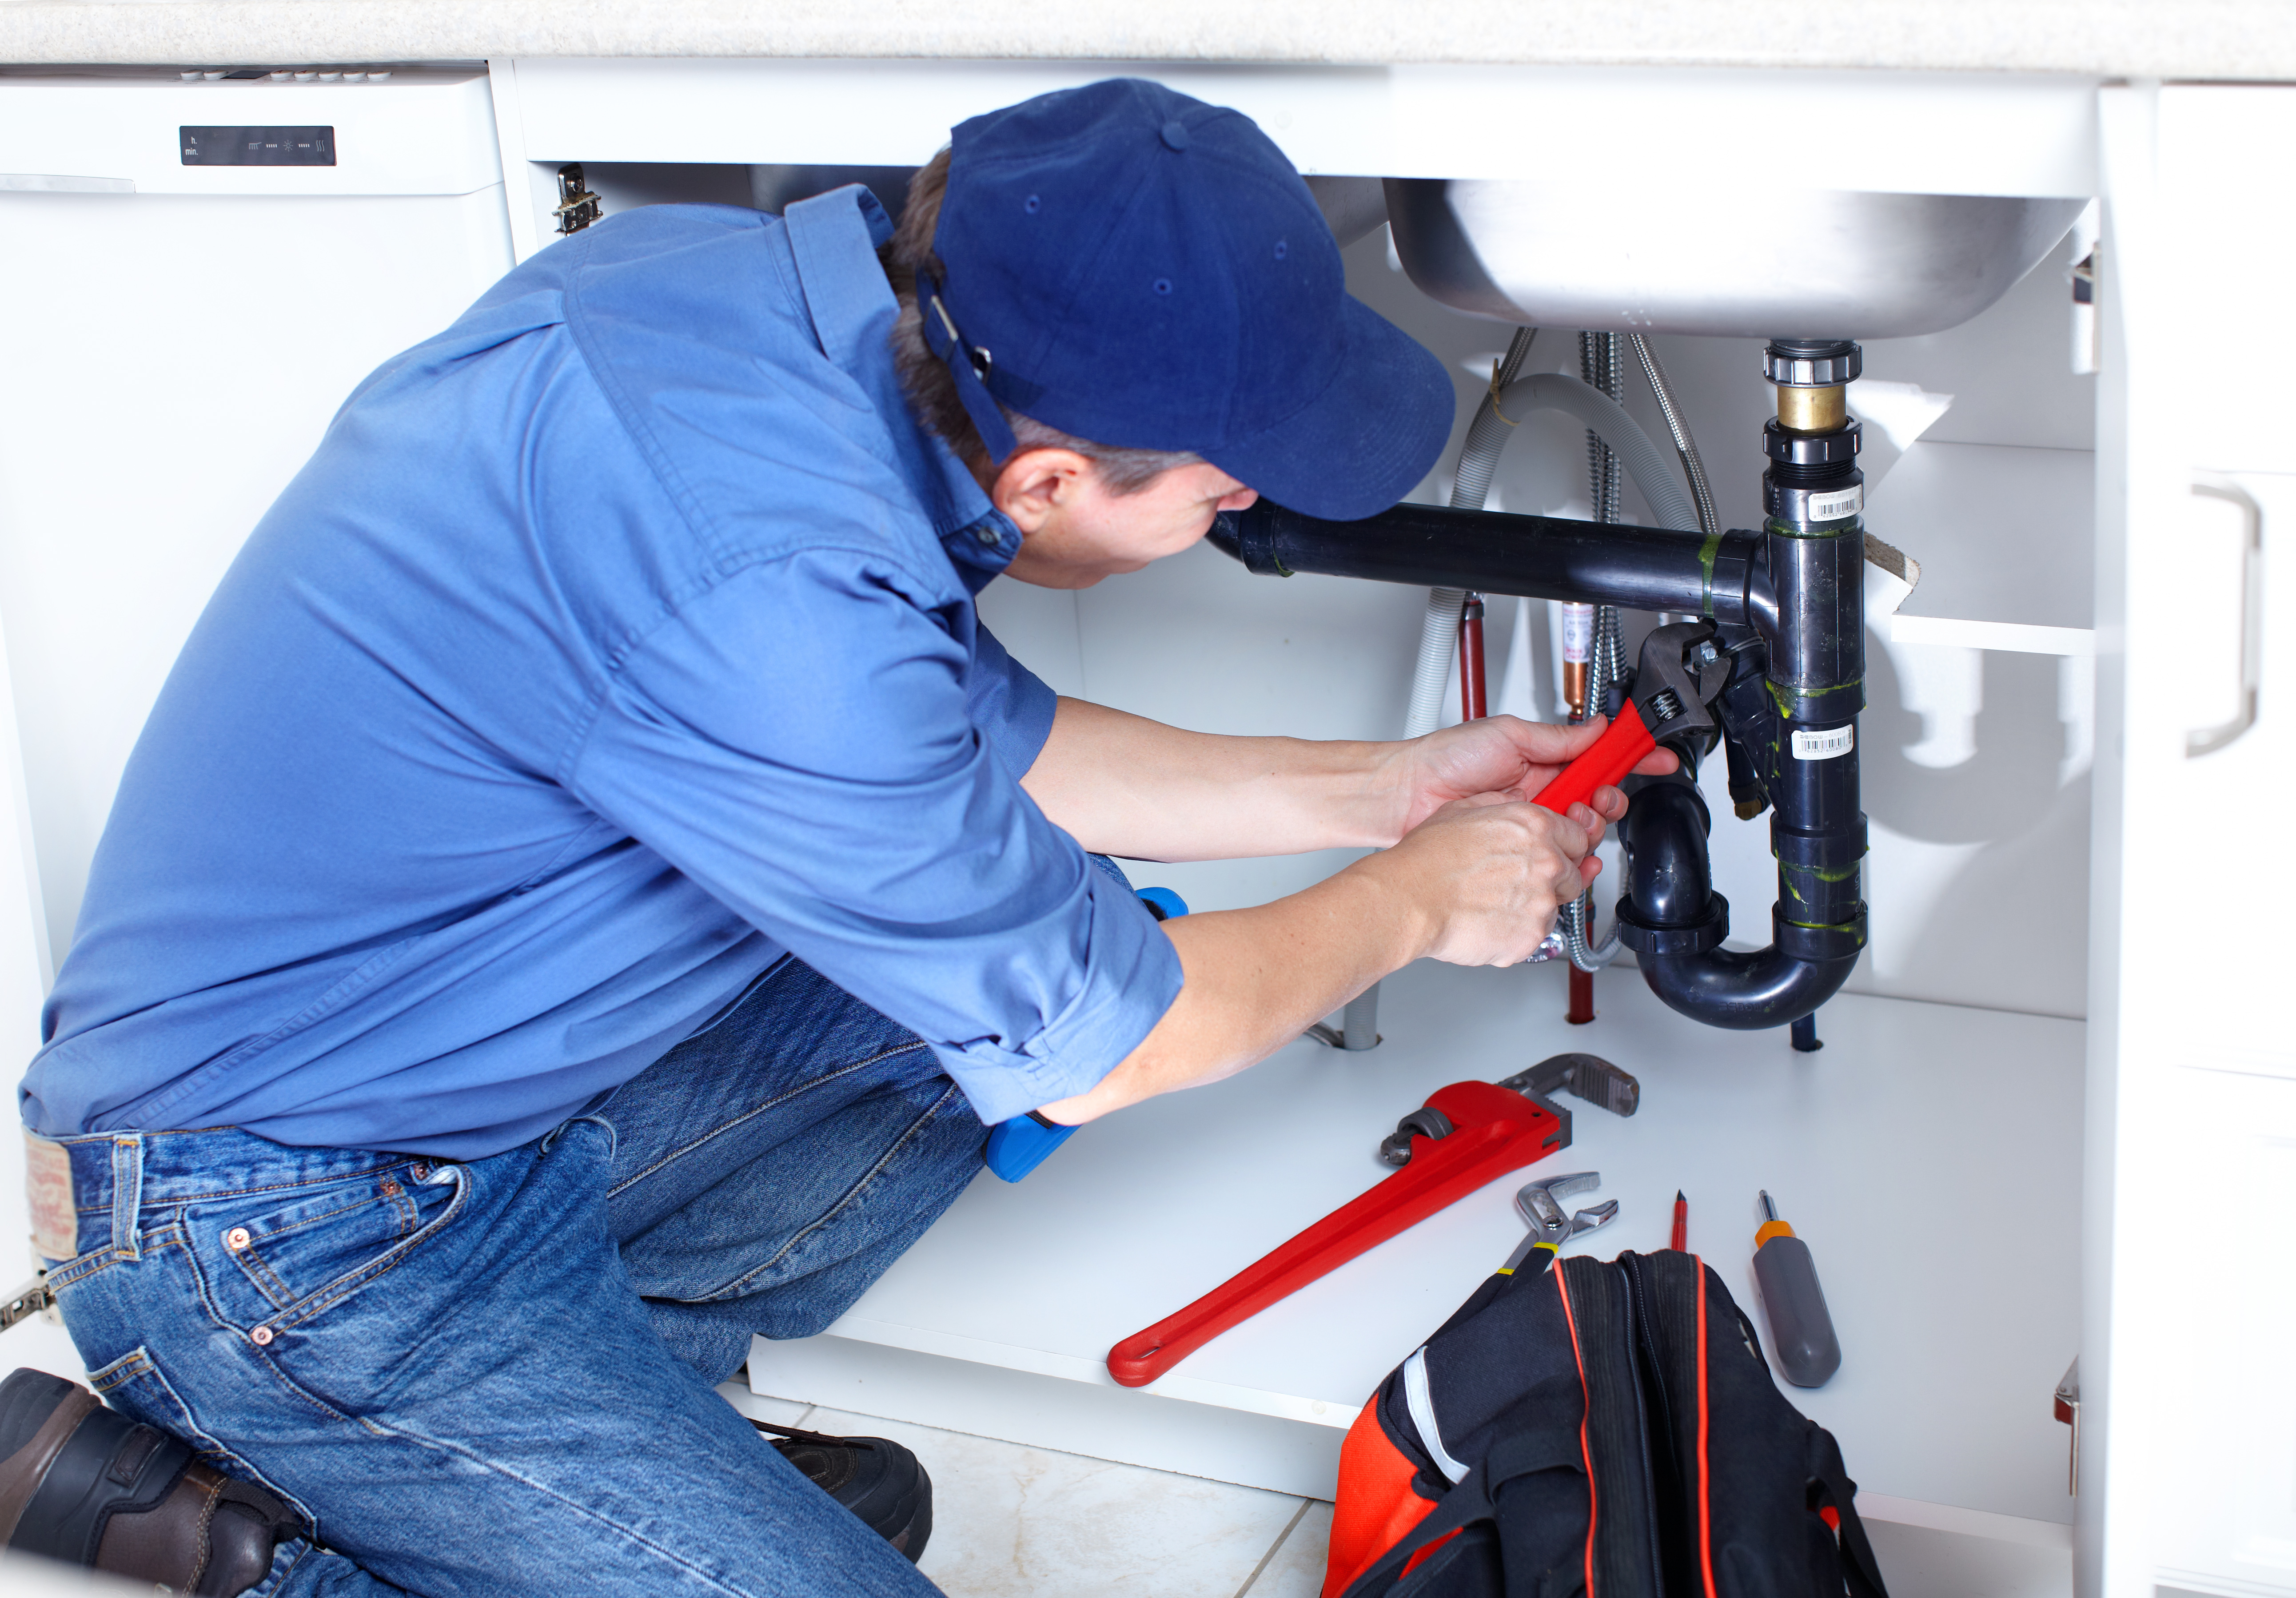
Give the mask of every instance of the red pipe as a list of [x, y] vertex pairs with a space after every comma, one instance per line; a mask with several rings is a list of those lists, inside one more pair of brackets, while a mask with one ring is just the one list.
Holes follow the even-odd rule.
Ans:
[[1480, 595], [1470, 594], [1464, 603], [1459, 634], [1462, 719], [1466, 722], [1487, 717], [1486, 673], [1483, 632], [1484, 604]]
[[1565, 1020], [1570, 1025], [1589, 1024], [1596, 1019], [1594, 1004], [1592, 974], [1580, 969], [1574, 963], [1569, 966], [1569, 1000]]
[[[1579, 969], [1575, 963], [1567, 963], [1568, 980], [1566, 1021], [1570, 1026], [1589, 1024], [1596, 1019], [1593, 992], [1593, 973]], [[1573, 703], [1572, 725], [1583, 723], [1591, 714], [1591, 708], [1583, 703], [1587, 697], [1587, 667], [1580, 665], [1578, 683], [1579, 703]]]

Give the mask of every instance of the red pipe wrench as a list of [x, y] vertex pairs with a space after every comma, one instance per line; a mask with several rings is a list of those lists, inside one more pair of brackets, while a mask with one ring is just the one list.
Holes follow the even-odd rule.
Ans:
[[1154, 1380], [1209, 1340], [1378, 1244], [1488, 1184], [1571, 1143], [1571, 1111], [1547, 1096], [1561, 1088], [1626, 1117], [1638, 1107], [1639, 1084], [1618, 1067], [1590, 1054], [1566, 1053], [1497, 1083], [1469, 1081], [1447, 1085], [1404, 1119], [1381, 1146], [1382, 1160], [1404, 1168], [1311, 1226], [1188, 1307], [1115, 1345], [1106, 1359], [1111, 1374], [1119, 1384], [1139, 1387]]
[[1535, 796], [1531, 802], [1562, 814], [1575, 803], [1587, 803], [1597, 787], [1617, 784], [1661, 742], [1698, 740], [1702, 750], [1710, 747], [1718, 725], [1707, 709], [1729, 680], [1731, 662], [1714, 647], [1715, 625], [1710, 621], [1670, 624], [1652, 630], [1644, 641], [1632, 693], [1605, 732]]

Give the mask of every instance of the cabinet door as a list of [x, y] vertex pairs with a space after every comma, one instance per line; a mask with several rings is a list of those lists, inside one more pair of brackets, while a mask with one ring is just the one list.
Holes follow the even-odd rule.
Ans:
[[2296, 1274], [2287, 1233], [2296, 1223], [2296, 1045], [2290, 1023], [2296, 849], [2291, 811], [2296, 715], [2296, 428], [2284, 382], [2296, 365], [2296, 332], [2271, 309], [2270, 265], [2296, 245], [2296, 89], [2227, 86], [2104, 90], [2106, 364], [2100, 400], [2099, 775], [2095, 855], [2079, 1578], [2084, 1594], [2152, 1598], [2158, 1588], [2251, 1596], [2296, 1593]]
[[2296, 1589], [2296, 1254], [2287, 1233], [2296, 1223], [2296, 1083], [2242, 1075], [2187, 1070], [2177, 1099], [2162, 1110], [2181, 1143], [2210, 1151], [2205, 1168], [2161, 1168], [2161, 1203], [2173, 1219], [2176, 1243], [2148, 1274], [2152, 1290], [2174, 1304], [2173, 1348], [2148, 1378], [2158, 1383], [2161, 1471], [2152, 1565], [2161, 1584], [2185, 1590], [2252, 1593]]
[[2147, 1044], [2179, 1066], [2278, 1078], [2296, 1089], [2296, 1020], [2290, 1008], [2296, 944], [2296, 476], [2218, 472], [2194, 467], [2181, 497], [2169, 494], [2157, 537], [2148, 541], [2137, 571], [2152, 587], [2150, 625], [2160, 632], [2141, 667], [2132, 646], [2129, 668], [2160, 675], [2159, 720], [2132, 749], [2147, 758], [2153, 828], [2132, 838], [2126, 869], [2141, 876], [2152, 925], [2159, 936], [2160, 1033]]
[[2183, 398], [2193, 423], [2193, 459], [2221, 469], [2296, 472], [2296, 427], [2288, 379], [2296, 369], [2296, 323], [2284, 311], [2286, 263], [2296, 260], [2296, 86], [2190, 86], [2160, 90], [2158, 131], [2162, 232], [2158, 242], [2173, 280], [2174, 308], [2184, 321]]

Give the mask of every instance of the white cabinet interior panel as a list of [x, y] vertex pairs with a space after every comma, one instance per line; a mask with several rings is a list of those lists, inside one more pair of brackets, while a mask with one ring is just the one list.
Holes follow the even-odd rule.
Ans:
[[[1867, 634], [1867, 708], [1861, 719], [1873, 944], [1850, 991], [2072, 1017], [2086, 1013], [2089, 765], [2095, 744], [2090, 625], [2094, 381], [2064, 373], [2070, 293], [2053, 258], [1966, 329], [1869, 347], [1879, 380], [1950, 400], [1940, 417], [1901, 451], [1874, 428], [1869, 525], [1924, 561], [1920, 619], [1875, 619]], [[1021, 659], [1063, 692], [1204, 731], [1363, 738], [1399, 735], [1425, 591], [1315, 576], [1259, 578], [1207, 547], [1071, 596], [995, 583], [981, 596], [982, 615]], [[1762, 422], [1774, 403], [1755, 340], [1656, 339], [1695, 431], [1726, 527], [1759, 526]], [[1454, 377], [1461, 417], [1439, 465], [1412, 497], [1446, 502], [1451, 462], [1507, 330], [1440, 307], [1410, 285], [1375, 233], [1346, 251], [1350, 290], [1443, 358]], [[1585, 432], [1569, 419], [1541, 413], [1522, 419], [1493, 480], [1492, 508], [1583, 517], [1587, 507]], [[1776, 882], [1767, 818], [1742, 824], [1730, 814], [1718, 759], [1707, 773], [1716, 877], [1743, 945], [1765, 939]], [[1340, 851], [1275, 859], [1132, 868], [1136, 881], [1173, 886], [1201, 909], [1261, 903], [1317, 881], [1352, 856]], [[1544, 604], [1530, 607], [1532, 691], [1518, 704], [1501, 691], [1520, 611], [1499, 599], [1485, 623], [1494, 707], [1553, 713], [1554, 672]], [[1542, 330], [1527, 369], [1577, 371], [1576, 340], [1568, 331]], [[1637, 373], [1628, 387], [1628, 406], [1657, 438], [1663, 427]], [[1969, 442], [1978, 425], [1949, 429], [1966, 403], [2002, 444]], [[1623, 963], [1596, 986], [1638, 981]], [[1999, 902], [2020, 906], [2013, 919], [1985, 912]]]
[[2088, 451], [1947, 442], [1923, 438], [1904, 452], [1869, 496], [1868, 519], [1922, 562], [1922, 581], [1896, 613], [1874, 624], [1894, 642], [1993, 647], [2054, 654], [2089, 654], [2093, 599], [2094, 455]]
[[[2082, 1029], [2076, 1022], [1854, 996], [1826, 1007], [1824, 1051], [1793, 1054], [1782, 1034], [1718, 1033], [1668, 1012], [1627, 974], [1592, 1027], [1566, 1026], [1554, 967], [1490, 971], [1421, 963], [1389, 981], [1379, 1049], [1354, 1056], [1302, 1041], [1229, 1082], [1160, 1098], [1086, 1127], [1021, 1184], [980, 1176], [948, 1214], [816, 1344], [754, 1344], [750, 1381], [761, 1394], [863, 1408], [873, 1383], [906, 1391], [914, 1356], [938, 1356], [944, 1405], [960, 1405], [968, 1382], [988, 1384], [968, 1427], [1059, 1446], [1031, 1425], [1070, 1426], [1062, 1387], [1091, 1389], [1109, 1439], [1124, 1435], [1126, 1406], [1193, 1410], [1202, 1419], [1193, 1456], [1160, 1435], [1140, 1462], [1286, 1490], [1328, 1493], [1331, 1478], [1302, 1479], [1300, 1459], [1334, 1470], [1341, 1432], [1375, 1384], [1502, 1261], [1523, 1233], [1510, 1201], [1521, 1182], [1568, 1171], [1598, 1170], [1621, 1218], [1583, 1244], [1599, 1253], [1665, 1248], [1676, 1189], [1691, 1197], [1690, 1241], [1761, 1325], [1750, 1267], [1757, 1188], [1767, 1188], [1813, 1250], [1846, 1356], [1827, 1387], [1787, 1395], [1838, 1436], [1861, 1490], [1887, 1498], [2058, 1524], [2070, 1520], [2065, 1430], [2051, 1419], [2049, 1394], [2076, 1348]], [[1642, 1108], [1627, 1120], [1574, 1099], [1574, 1146], [1441, 1212], [1220, 1338], [1143, 1390], [1116, 1389], [1102, 1364], [1110, 1346], [1176, 1310], [1386, 1175], [1374, 1151], [1398, 1118], [1447, 1082], [1501, 1077], [1562, 1050], [1593, 1050], [1640, 1078]], [[1229, 1412], [1307, 1427], [1306, 1456], [1263, 1442], [1232, 1455], [1223, 1441]], [[2015, 1217], [1996, 1235], [1975, 1217]]]

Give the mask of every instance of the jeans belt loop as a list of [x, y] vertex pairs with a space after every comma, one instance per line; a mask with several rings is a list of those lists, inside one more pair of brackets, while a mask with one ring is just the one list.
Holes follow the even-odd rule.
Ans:
[[111, 1249], [130, 1261], [140, 1258], [138, 1218], [140, 1211], [144, 1145], [141, 1135], [122, 1135], [112, 1137], [112, 1178]]

